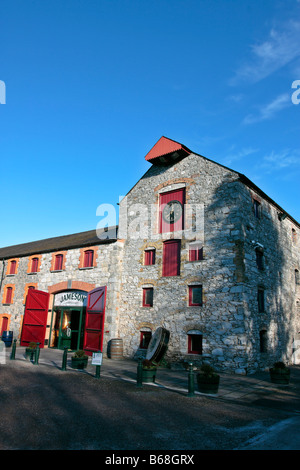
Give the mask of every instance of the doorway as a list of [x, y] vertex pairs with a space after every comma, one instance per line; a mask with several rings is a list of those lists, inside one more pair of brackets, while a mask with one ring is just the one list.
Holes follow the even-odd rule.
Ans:
[[55, 307], [53, 311], [51, 329], [50, 347], [59, 349], [63, 349], [66, 347], [70, 350], [75, 350], [82, 349], [83, 345], [83, 330], [85, 315], [85, 308], [79, 308], [69, 307], [59, 308]]

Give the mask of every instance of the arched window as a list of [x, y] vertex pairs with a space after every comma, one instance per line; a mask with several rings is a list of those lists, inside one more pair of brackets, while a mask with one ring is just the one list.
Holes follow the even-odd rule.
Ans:
[[10, 261], [9, 275], [10, 274], [16, 274], [16, 264], [17, 264], [16, 260], [14, 260]]
[[12, 302], [12, 298], [13, 288], [11, 287], [7, 287], [6, 290], [5, 303], [7, 304], [11, 304]]
[[31, 273], [36, 273], [38, 270], [38, 265], [39, 259], [37, 258], [33, 258], [31, 262]]

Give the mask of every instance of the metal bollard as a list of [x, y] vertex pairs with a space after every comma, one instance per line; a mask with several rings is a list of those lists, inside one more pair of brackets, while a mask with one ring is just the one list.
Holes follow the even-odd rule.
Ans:
[[191, 397], [195, 396], [194, 389], [194, 380], [193, 363], [191, 362], [187, 365], [189, 365], [188, 376], [188, 392], [187, 396]]
[[96, 365], [96, 367], [95, 378], [99, 379], [100, 377], [101, 366], [100, 365]]
[[15, 338], [12, 346], [12, 351], [10, 357], [11, 360], [15, 360], [16, 348], [16, 344], [17, 340]]
[[138, 358], [137, 375], [137, 382], [136, 386], [140, 388], [141, 386], [142, 388], [142, 357], [140, 357]]
[[35, 360], [34, 364], [37, 365], [39, 360], [40, 348], [40, 344], [41, 343], [37, 342], [35, 353]]
[[63, 357], [62, 364], [62, 370], [64, 371], [66, 370], [67, 360], [67, 356], [68, 348], [66, 347], [64, 347]]

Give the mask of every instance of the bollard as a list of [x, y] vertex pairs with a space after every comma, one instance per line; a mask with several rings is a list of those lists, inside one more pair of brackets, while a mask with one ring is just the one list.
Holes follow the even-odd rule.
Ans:
[[16, 347], [16, 343], [17, 341], [18, 340], [14, 339], [12, 347], [12, 351], [10, 357], [11, 360], [15, 360]]
[[188, 374], [188, 392], [187, 396], [191, 397], [195, 396], [194, 389], [194, 380], [193, 363], [191, 362], [187, 365], [189, 365]]
[[98, 380], [100, 377], [101, 366], [100, 365], [96, 365], [96, 371], [95, 376]]
[[40, 348], [40, 344], [41, 343], [37, 342], [35, 353], [35, 360], [34, 364], [37, 365], [39, 360]]
[[137, 382], [136, 386], [140, 388], [141, 386], [142, 388], [142, 357], [140, 357], [138, 358], [137, 375]]
[[67, 357], [68, 347], [64, 347], [63, 357], [62, 364], [62, 370], [65, 371], [66, 369], [67, 361]]

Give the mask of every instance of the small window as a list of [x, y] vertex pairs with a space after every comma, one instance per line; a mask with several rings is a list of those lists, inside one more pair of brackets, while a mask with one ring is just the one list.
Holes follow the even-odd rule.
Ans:
[[300, 281], [299, 272], [296, 268], [295, 271], [295, 283], [296, 285], [300, 285]]
[[253, 206], [254, 216], [259, 219], [261, 218], [261, 205], [258, 201], [254, 199], [253, 202]]
[[191, 354], [197, 354], [202, 355], [202, 335], [200, 334], [188, 334], [188, 353]]
[[256, 263], [257, 267], [259, 270], [263, 270], [264, 268], [264, 258], [263, 251], [260, 249], [256, 249]]
[[262, 288], [258, 288], [257, 297], [258, 307], [258, 311], [259, 313], [263, 313], [265, 310], [265, 301], [264, 297], [265, 297], [264, 289]]
[[153, 305], [153, 288], [143, 288], [143, 307], [152, 307]]
[[61, 254], [59, 254], [55, 256], [55, 261], [54, 270], [57, 271], [62, 270], [63, 264], [63, 255]]
[[83, 267], [93, 267], [94, 251], [92, 250], [88, 250], [84, 252], [84, 263]]
[[200, 285], [192, 285], [194, 286], [189, 286], [189, 306], [202, 306], [202, 286]]
[[16, 264], [17, 264], [16, 260], [12, 260], [10, 263], [9, 275], [10, 273], [11, 275], [16, 274]]
[[265, 330], [261, 330], [260, 333], [260, 352], [262, 353], [266, 353], [268, 348], [267, 347], [267, 331]]
[[33, 258], [31, 262], [31, 271], [29, 272], [34, 273], [36, 273], [38, 270], [38, 265], [39, 259], [37, 258]]
[[147, 349], [151, 339], [152, 335], [151, 331], [140, 331], [140, 343], [139, 348], [142, 349]]
[[199, 245], [194, 244], [196, 245], [191, 244], [189, 247], [189, 261], [198, 261], [203, 260], [203, 247]]
[[7, 304], [11, 304], [12, 302], [12, 295], [13, 291], [12, 287], [7, 287], [6, 290], [5, 303]]
[[295, 243], [297, 242], [297, 234], [295, 229], [293, 227], [292, 230], [292, 242]]
[[155, 249], [150, 249], [152, 250], [145, 250], [144, 263], [144, 265], [154, 265], [155, 263]]

